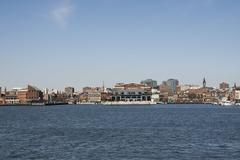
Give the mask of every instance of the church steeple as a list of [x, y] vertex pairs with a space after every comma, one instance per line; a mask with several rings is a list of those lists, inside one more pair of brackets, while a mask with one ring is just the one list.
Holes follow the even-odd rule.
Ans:
[[203, 83], [203, 88], [206, 88], [206, 80], [204, 76]]

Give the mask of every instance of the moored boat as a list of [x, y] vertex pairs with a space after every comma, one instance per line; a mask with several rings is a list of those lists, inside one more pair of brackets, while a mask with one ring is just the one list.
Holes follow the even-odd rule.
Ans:
[[224, 101], [220, 103], [220, 105], [225, 106], [231, 106], [235, 105], [235, 103], [230, 101]]

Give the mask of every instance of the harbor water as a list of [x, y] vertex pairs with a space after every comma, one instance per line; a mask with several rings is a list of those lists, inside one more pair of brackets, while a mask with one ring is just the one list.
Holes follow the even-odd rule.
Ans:
[[240, 107], [227, 107], [208, 105], [154, 105], [132, 106], [113, 106], [91, 105], [64, 105], [62, 106], [16, 106], [0, 107], [0, 160], [7, 160], [17, 159], [22, 160], [35, 159], [52, 160], [76, 160], [80, 159], [93, 160], [165, 160], [177, 160], [181, 159], [186, 160], [233, 160], [240, 159]]

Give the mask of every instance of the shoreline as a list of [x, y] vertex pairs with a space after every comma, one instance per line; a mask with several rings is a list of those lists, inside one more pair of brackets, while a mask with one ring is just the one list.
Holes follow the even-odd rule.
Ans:
[[46, 103], [48, 104], [42, 103], [34, 103], [30, 104], [29, 103], [25, 104], [0, 104], [0, 107], [9, 106], [48, 106], [63, 105], [69, 105], [71, 104], [65, 103]]
[[[110, 103], [80, 103], [76, 104], [60, 103], [51, 103], [47, 104], [43, 103], [24, 104], [0, 104], [0, 107], [17, 106], [21, 107], [22, 106], [57, 106], [61, 105], [72, 106], [72, 105], [79, 106], [93, 105], [108, 106], [139, 106], [137, 105], [142, 106], [147, 105], [147, 106], [164, 105], [204, 105], [221, 106], [226, 106], [224, 105], [219, 104], [203, 103], [114, 103], [108, 102]], [[230, 105], [233, 106], [240, 106], [238, 105]]]

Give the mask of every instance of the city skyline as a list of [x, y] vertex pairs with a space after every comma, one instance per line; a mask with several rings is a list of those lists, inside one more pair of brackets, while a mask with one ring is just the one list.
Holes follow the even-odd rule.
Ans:
[[[220, 89], [222, 85], [223, 86], [225, 87], [227, 85], [229, 89], [232, 88], [240, 86], [237, 83], [231, 84], [225, 81], [222, 81], [215, 86], [208, 85], [208, 83], [205, 77], [204, 77], [201, 84], [197, 84], [183, 83], [177, 79], [170, 78], [162, 81], [160, 82], [156, 80], [150, 78], [142, 80], [138, 82], [129, 82], [131, 81], [117, 82], [115, 83], [111, 86], [106, 86], [104, 82], [104, 80], [101, 85], [86, 85], [79, 88], [73, 85], [71, 85], [61, 86], [61, 88], [45, 87], [38, 87], [32, 83], [27, 84], [24, 86], [33, 86], [41, 90], [48, 90], [64, 92], [65, 89], [66, 91], [66, 88], [70, 88], [76, 91], [77, 92], [81, 91], [85, 88], [91, 87], [100, 88], [112, 88], [117, 84], [143, 84], [147, 86], [152, 86], [153, 89], [158, 89], [159, 91], [161, 85], [166, 85], [170, 86], [172, 85], [176, 87], [179, 86], [179, 87], [190, 86], [200, 88], [198, 87], [203, 88], [208, 87], [206, 88]], [[11, 90], [17, 90], [26, 88], [22, 86], [9, 87], [9, 88], [3, 85], [1, 86], [0, 87], [2, 91], [3, 89], [8, 91]]]
[[184, 0], [180, 2], [176, 0], [147, 1], [143, 0], [138, 1], [100, 0], [87, 1], [67, 0], [46, 0], [34, 2], [30, 0], [19, 1], [15, 0], [11, 1], [3, 0], [0, 4], [0, 35], [0, 55], [1, 59], [0, 68], [0, 86], [9, 88], [20, 87], [31, 84], [44, 88], [51, 88], [62, 89], [66, 86], [73, 86], [78, 89], [87, 86], [101, 86], [104, 80], [105, 85], [110, 87], [119, 82], [139, 82], [150, 77], [159, 83], [170, 78], [177, 78], [181, 84], [202, 84], [202, 79], [206, 77], [207, 85], [217, 87], [222, 82], [228, 82], [232, 87], [234, 83], [240, 84], [240, 77], [238, 69], [240, 44], [240, 29], [239, 10], [240, 2], [236, 0]]

